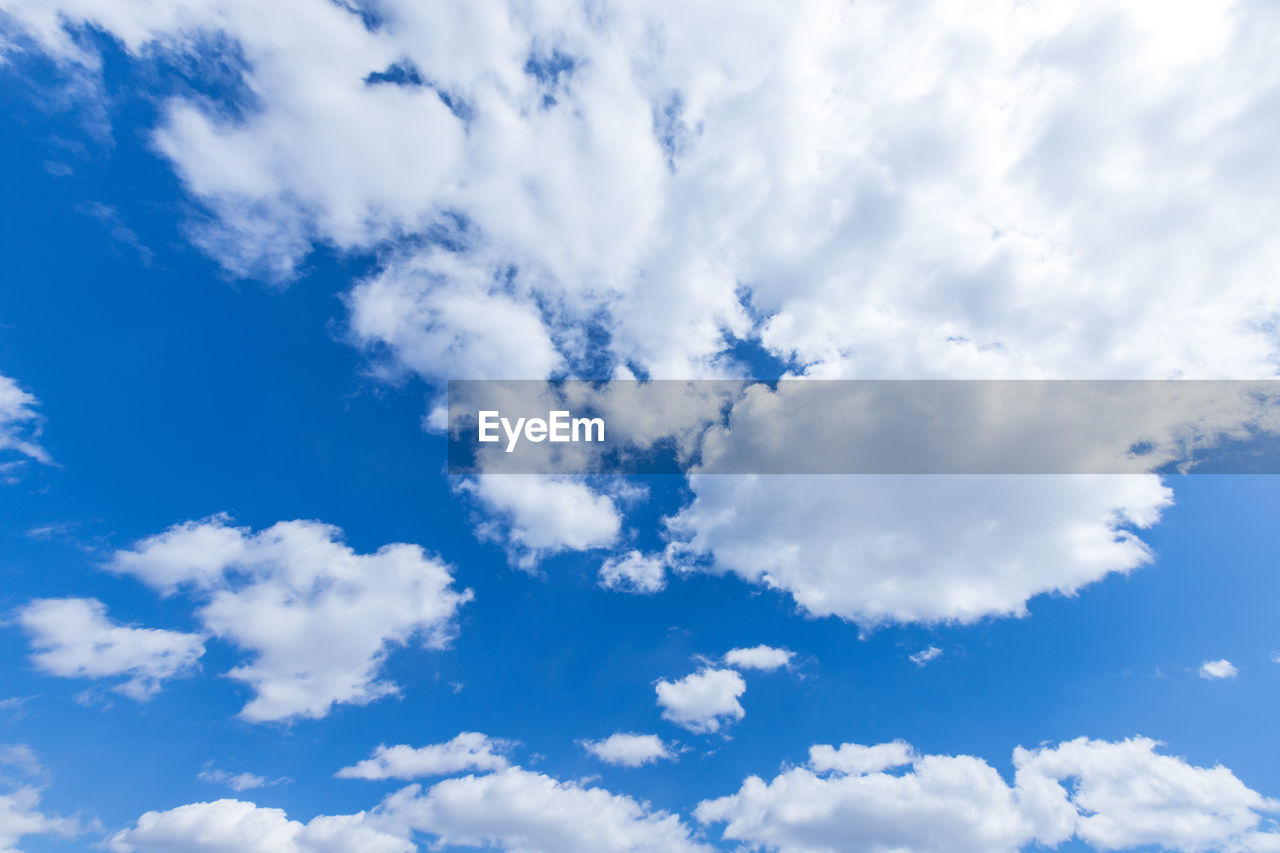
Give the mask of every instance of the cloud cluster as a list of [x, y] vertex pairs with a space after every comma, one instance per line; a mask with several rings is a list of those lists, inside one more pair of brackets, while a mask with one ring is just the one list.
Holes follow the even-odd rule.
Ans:
[[349, 815], [319, 816], [304, 824], [289, 818], [282, 810], [231, 799], [187, 804], [166, 811], [145, 813], [133, 826], [116, 833], [107, 846], [117, 853], [210, 853], [227, 850], [280, 853], [403, 853], [419, 849], [412, 839], [417, 835], [428, 836], [434, 845], [448, 847], [489, 847], [521, 853], [708, 853], [710, 848], [693, 840], [690, 829], [678, 816], [656, 811], [630, 797], [515, 767], [506, 767], [491, 773], [448, 779], [427, 788], [413, 784], [388, 796], [376, 809]]
[[969, 756], [920, 755], [904, 742], [875, 745], [814, 746], [807, 766], [788, 769], [769, 781], [749, 776], [737, 793], [700, 803], [695, 814], [703, 824], [723, 824], [724, 839], [786, 853], [817, 853], [896, 850], [962, 853], [1012, 853], [1032, 844], [1053, 846], [1075, 837], [1100, 850], [1155, 846], [1176, 852], [1280, 850], [1280, 835], [1268, 815], [1280, 811], [1280, 803], [1253, 792], [1224, 767], [1203, 768], [1157, 752], [1158, 743], [1138, 736], [1118, 743], [1081, 738], [1051, 747], [1014, 750], [1015, 781], [1011, 786], [985, 760]]
[[335, 703], [364, 704], [398, 690], [396, 685], [377, 676], [388, 651], [418, 638], [430, 647], [443, 647], [450, 639], [456, 610], [471, 597], [470, 591], [455, 591], [449, 567], [413, 544], [388, 544], [372, 554], [358, 554], [342, 541], [339, 529], [314, 521], [284, 521], [257, 533], [233, 525], [225, 515], [175, 526], [114, 555], [109, 569], [136, 577], [166, 595], [180, 588], [203, 602], [196, 613], [207, 632], [250, 653], [250, 659], [233, 669], [229, 676], [253, 687], [255, 695], [240, 713], [251, 722], [324, 716]]
[[232, 850], [254, 853], [411, 853], [417, 847], [406, 839], [373, 827], [367, 814], [316, 817], [306, 824], [288, 818], [284, 810], [260, 807], [253, 803], [230, 799], [192, 803], [161, 812], [153, 811], [143, 814], [132, 827], [119, 831], [106, 844], [115, 853], [209, 853]]

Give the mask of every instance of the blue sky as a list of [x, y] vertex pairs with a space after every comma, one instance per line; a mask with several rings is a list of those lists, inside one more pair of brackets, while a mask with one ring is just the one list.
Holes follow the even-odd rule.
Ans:
[[[0, 411], [0, 669], [0, 850], [156, 850], [465, 850], [739, 850], [1280, 849], [1276, 650], [1275, 477], [1185, 477], [1129, 486], [1105, 477], [1076, 488], [979, 478], [951, 493], [926, 477], [892, 489], [844, 478], [715, 485], [679, 476], [582, 481], [452, 480], [444, 474], [446, 440], [425, 423], [446, 378], [775, 374], [871, 378], [1274, 378], [1276, 364], [1274, 250], [1252, 230], [1278, 187], [1259, 151], [1280, 70], [1253, 41], [1275, 14], [1248, 4], [1153, 19], [1139, 3], [1121, 14], [1087, 4], [1029, 21], [1010, 11], [971, 22], [917, 10], [873, 26], [828, 3], [793, 12], [763, 7], [704, 48], [687, 40], [714, 10], [491, 6], [474, 16], [389, 3], [364, 19], [335, 5], [299, 0], [278, 20], [235, 3], [184, 3], [177, 23], [138, 4], [65, 3], [51, 24], [37, 4], [0, 2], [0, 154], [6, 178], [0, 236], [0, 370], [32, 399]], [[384, 746], [427, 747], [482, 732], [504, 758], [373, 780], [334, 777]], [[369, 563], [348, 564], [342, 544], [365, 556], [398, 542], [422, 547], [399, 584], [444, 571], [448, 588], [425, 595], [438, 616], [405, 618]], [[369, 606], [333, 610], [334, 654], [291, 644], [287, 627], [333, 584]], [[322, 684], [347, 638], [374, 637], [367, 682], [333, 694]], [[631, 768], [583, 747], [618, 733], [656, 735], [667, 755]], [[907, 761], [825, 764], [812, 746], [901, 742], [914, 748]], [[172, 558], [147, 549], [186, 522], [235, 540], [225, 553], [202, 545]], [[99, 600], [107, 623], [34, 622], [33, 601]], [[656, 589], [629, 591], [599, 574], [635, 551], [657, 575]], [[761, 645], [792, 652], [784, 666], [757, 670], [722, 656]], [[698, 697], [686, 676], [736, 673], [741, 692]], [[364, 84], [392, 58], [411, 63], [422, 82]], [[260, 532], [296, 519], [308, 547], [276, 548]], [[307, 686], [256, 715], [245, 706], [285, 683]], [[1132, 72], [1131, 51], [1175, 81], [1167, 91]], [[983, 761], [1001, 775], [998, 790], [955, 779]], [[1012, 124], [982, 111], [999, 97], [1026, 98]], [[1194, 181], [1168, 183], [1196, 151], [1209, 163]], [[887, 49], [896, 26], [927, 61]], [[789, 784], [818, 815], [788, 817]], [[869, 68], [903, 82], [864, 89]], [[1017, 778], [1014, 749], [1041, 750]], [[261, 784], [236, 791], [225, 779], [245, 772]], [[1117, 104], [1092, 97], [1125, 79]], [[777, 56], [757, 50], [781, 27]], [[885, 531], [909, 546], [879, 549]]]

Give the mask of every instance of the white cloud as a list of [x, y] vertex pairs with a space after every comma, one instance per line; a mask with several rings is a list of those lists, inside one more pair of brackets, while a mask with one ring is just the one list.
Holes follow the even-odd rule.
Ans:
[[[614, 359], [666, 376], [691, 376], [715, 366], [732, 334], [752, 331], [737, 288], [748, 285], [764, 343], [818, 375], [1272, 375], [1276, 341], [1265, 322], [1280, 306], [1268, 277], [1278, 258], [1263, 226], [1274, 207], [1270, 93], [1279, 75], [1262, 31], [1270, 11], [1261, 3], [1208, 2], [1157, 14], [1149, 4], [895, 3], [754, 3], [744, 15], [734, 6], [663, 3], [613, 7], [604, 15], [568, 3], [482, 13], [393, 1], [378, 7], [387, 25], [371, 30], [347, 10], [280, 2], [269, 16], [246, 0], [189, 0], [160, 9], [139, 0], [6, 0], [5, 9], [51, 51], [84, 60], [61, 26], [94, 22], [137, 53], [198, 50], [195, 32], [217, 30], [240, 43], [257, 108], [237, 118], [193, 98], [170, 101], [155, 142], [215, 218], [202, 243], [229, 267], [287, 273], [317, 241], [346, 249], [374, 249], [405, 235], [445, 232], [457, 265], [480, 273], [445, 271], [442, 285], [410, 283], [399, 294], [360, 290], [353, 314], [408, 303], [404, 319], [362, 326], [361, 336], [386, 343], [430, 377], [487, 364], [511, 342], [530, 342], [528, 370], [544, 369], [582, 344], [560, 338], [568, 319], [602, 321]], [[366, 77], [400, 60], [414, 64], [425, 86], [366, 85]], [[397, 251], [373, 280], [436, 264], [440, 250], [428, 246], [407, 259]], [[525, 70], [555, 50], [574, 61], [554, 83]], [[443, 305], [454, 292], [472, 307], [499, 299], [490, 319]], [[715, 44], [696, 38], [714, 21]]]
[[491, 847], [516, 853], [710, 853], [710, 848], [691, 839], [689, 828], [675, 815], [657, 811], [629, 797], [574, 782], [565, 782], [517, 767], [505, 767], [492, 773], [448, 779], [427, 788], [414, 784], [389, 795], [376, 809], [348, 815], [321, 815], [304, 824], [289, 818], [284, 811], [230, 799], [189, 804], [165, 811], [150, 811], [109, 840], [108, 849], [121, 853], [359, 853], [409, 853], [419, 848], [410, 840], [420, 833], [432, 837], [435, 847]]
[[909, 656], [909, 659], [918, 666], [922, 667], [938, 657], [942, 655], [942, 648], [931, 645], [926, 648]]
[[476, 496], [494, 518], [481, 527], [482, 535], [507, 541], [513, 562], [524, 568], [532, 568], [541, 557], [567, 550], [584, 550], [606, 547], [614, 542], [621, 528], [621, 520], [614, 502], [609, 496], [597, 493], [584, 483], [573, 479], [532, 475], [503, 474], [477, 477], [463, 482], [460, 489]]
[[1238, 676], [1238, 669], [1229, 660], [1222, 659], [1214, 661], [1206, 661], [1199, 667], [1199, 675], [1201, 679], [1215, 680], [1230, 679]]
[[[1271, 95], [1280, 77], [1266, 33], [1274, 12], [1262, 2], [1215, 0], [1161, 12], [1153, 3], [863, 2], [622, 4], [599, 14], [591, 4], [538, 4], [479, 12], [392, 0], [378, 7], [387, 25], [371, 29], [347, 9], [282, 0], [267, 14], [249, 0], [186, 0], [161, 7], [138, 0], [5, 0], [5, 9], [56, 55], [85, 60], [62, 27], [92, 23], [114, 34], [138, 57], [198, 50], [197, 32], [214, 30], [239, 43], [256, 108], [239, 114], [189, 97], [169, 100], [154, 141], [213, 217], [200, 242], [230, 269], [287, 276], [316, 243], [379, 253], [381, 267], [348, 294], [353, 338], [422, 377], [540, 375], [584, 363], [678, 379], [731, 371], [726, 354], [735, 338], [751, 337], [809, 377], [1268, 377], [1276, 375], [1279, 247], [1269, 234], [1279, 186]], [[963, 620], [1021, 612], [1034, 594], [1071, 590], [1149, 559], [1140, 541], [1116, 534], [1113, 515], [1149, 524], [1165, 500], [1157, 485], [991, 484], [953, 523], [914, 509], [966, 498], [947, 487], [938, 502], [901, 485], [819, 485], [810, 501], [804, 484], [771, 480], [769, 496], [747, 481], [698, 482], [688, 521], [719, 567], [790, 592], [805, 610], [864, 622]], [[509, 521], [520, 559], [614, 541], [617, 512], [580, 488], [558, 491], [566, 512], [550, 512], [508, 483], [486, 501]], [[415, 65], [424, 86], [366, 85], [367, 76], [401, 60]], [[574, 62], [554, 83], [525, 70], [556, 50]], [[584, 340], [583, 327], [598, 328], [609, 340]]]
[[776, 648], [764, 645], [748, 648], [735, 648], [726, 653], [723, 658], [727, 665], [740, 669], [756, 669], [769, 671], [788, 666], [795, 653], [785, 648]]
[[285, 778], [269, 779], [265, 777], [247, 772], [233, 773], [220, 768], [206, 767], [197, 774], [198, 780], [216, 784], [223, 785], [238, 793], [250, 790], [277, 785], [289, 781]]
[[[47, 815], [40, 811], [41, 791], [49, 776], [35, 752], [27, 745], [0, 745], [0, 785], [5, 789], [0, 791], [0, 853], [20, 853], [18, 843], [24, 836], [49, 835], [67, 837], [79, 834], [82, 828], [77, 820]], [[24, 781], [11, 778], [6, 768], [15, 771]]]
[[509, 742], [492, 739], [483, 734], [475, 732], [463, 732], [446, 742], [415, 748], [406, 745], [378, 746], [371, 757], [338, 771], [336, 777], [372, 780], [391, 779], [410, 779], [433, 776], [450, 775], [469, 770], [492, 771], [504, 768], [509, 764], [503, 752], [510, 747]]
[[44, 835], [66, 836], [76, 834], [80, 825], [68, 819], [48, 816], [39, 810], [40, 790], [31, 786], [22, 786], [8, 792], [0, 792], [0, 853], [21, 853], [17, 845], [23, 836]]
[[118, 853], [224, 853], [235, 850], [239, 853], [410, 853], [417, 848], [407, 839], [376, 829], [367, 813], [337, 816], [318, 816], [305, 825], [289, 818], [283, 810], [257, 806], [253, 803], [229, 799], [192, 803], [162, 812], [150, 811], [139, 817], [135, 825], [115, 834], [108, 843], [109, 849]]
[[587, 740], [581, 743], [590, 754], [607, 763], [627, 767], [636, 767], [661, 760], [672, 760], [675, 756], [669, 745], [656, 735], [617, 732], [604, 739], [595, 741]]
[[455, 592], [449, 567], [414, 544], [388, 544], [371, 554], [359, 554], [340, 541], [341, 530], [313, 521], [283, 521], [255, 534], [221, 516], [176, 526], [115, 555], [110, 568], [136, 577], [164, 592], [183, 586], [205, 601], [197, 613], [207, 631], [251, 653], [252, 657], [229, 674], [254, 688], [256, 694], [240, 713], [251, 721], [280, 720], [298, 716], [322, 717], [337, 703], [364, 704], [398, 690], [396, 685], [377, 676], [389, 651], [418, 637], [429, 647], [441, 648], [450, 640], [456, 610], [471, 597], [470, 591]]
[[809, 766], [817, 772], [836, 771], [845, 774], [870, 774], [909, 764], [917, 757], [910, 744], [898, 740], [891, 742], [868, 746], [850, 743], [843, 744], [837, 748], [827, 745], [816, 745], [810, 748]]
[[1152, 552], [1127, 528], [1151, 526], [1172, 493], [1154, 476], [753, 476], [694, 476], [690, 479], [696, 498], [669, 522], [694, 550], [711, 556], [710, 571], [727, 572], [790, 594], [805, 611], [816, 616], [836, 615], [869, 628], [889, 622], [972, 622], [991, 615], [1023, 615], [1029, 598], [1045, 592], [1071, 593], [1113, 572], [1127, 572], [1150, 561]]
[[30, 659], [38, 668], [52, 675], [73, 678], [107, 678], [124, 675], [128, 678], [113, 688], [134, 699], [145, 700], [156, 693], [164, 679], [181, 675], [193, 669], [204, 652], [203, 638], [199, 635], [167, 630], [120, 625], [108, 619], [105, 605], [94, 598], [36, 599], [18, 611], [18, 620], [28, 635], [33, 649]]
[[[769, 782], [750, 776], [736, 794], [700, 803], [694, 813], [702, 823], [724, 823], [723, 838], [788, 853], [877, 853], [890, 850], [905, 853], [945, 850], [955, 853], [1013, 853], [1035, 839], [1051, 845], [1069, 837], [1072, 815], [1060, 788], [1044, 804], [1031, 800], [1023, 805], [1024, 792], [1012, 790], [986, 761], [970, 756], [918, 756], [898, 744], [886, 744], [853, 752], [847, 744], [837, 752], [814, 747], [814, 769], [799, 767], [784, 771]], [[909, 761], [907, 772], [885, 772]]]
[[40, 418], [35, 408], [39, 403], [34, 396], [22, 388], [10, 377], [0, 374], [0, 452], [13, 451], [26, 457], [50, 465], [52, 460], [47, 451], [38, 442]]
[[380, 808], [388, 823], [434, 836], [440, 846], [479, 847], [489, 845], [516, 853], [697, 853], [707, 853], [709, 848], [691, 840], [689, 830], [676, 815], [651, 810], [647, 805], [600, 788], [565, 782], [514, 766], [491, 774], [445, 780], [424, 791], [415, 785], [389, 796]]
[[1247, 851], [1280, 850], [1280, 834], [1269, 819], [1269, 829], [1261, 829], [1263, 814], [1280, 812], [1280, 801], [1264, 797], [1249, 788], [1228, 769], [1220, 765], [1209, 768], [1193, 766], [1182, 759], [1157, 753], [1158, 742], [1139, 737], [1115, 743], [1079, 738], [1051, 749], [1015, 750], [1014, 761], [1019, 771], [1057, 781], [1075, 781], [1071, 799], [1079, 812], [1075, 835], [1099, 849], [1116, 849], [1151, 846], [1178, 851]]
[[904, 741], [874, 745], [813, 746], [808, 766], [788, 769], [769, 781], [749, 776], [736, 794], [699, 803], [695, 814], [702, 823], [724, 823], [723, 838], [786, 853], [953, 850], [957, 853], [1011, 853], [1033, 844], [1054, 846], [1074, 837], [1102, 850], [1155, 846], [1177, 852], [1280, 850], [1280, 835], [1262, 825], [1263, 815], [1280, 810], [1280, 802], [1261, 797], [1223, 767], [1201, 768], [1156, 752], [1157, 743], [1142, 737], [1111, 743], [1081, 738], [1049, 748], [1014, 750], [1015, 782], [1009, 786], [985, 760], [970, 756], [919, 755]]
[[745, 692], [746, 686], [741, 676], [735, 670], [706, 668], [674, 682], [659, 680], [656, 684], [657, 703], [663, 710], [662, 717], [696, 733], [709, 733], [718, 731], [723, 725], [742, 719], [745, 713], [737, 699]]
[[599, 583], [602, 588], [644, 594], [651, 594], [661, 591], [665, 586], [665, 558], [660, 555], [646, 555], [634, 550], [624, 555], [611, 557], [602, 566], [599, 572]]

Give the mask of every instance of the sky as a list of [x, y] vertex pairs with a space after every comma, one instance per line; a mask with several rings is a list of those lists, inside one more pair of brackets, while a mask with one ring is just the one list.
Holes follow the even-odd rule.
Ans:
[[449, 378], [1276, 379], [1279, 350], [1276, 130], [1280, 9], [1266, 2], [868, 3], [359, 2], [207, 0], [0, 0], [0, 271], [0, 851], [546, 851], [1280, 851], [1280, 642], [1273, 528], [1280, 478], [1269, 476], [448, 475], [439, 413]]

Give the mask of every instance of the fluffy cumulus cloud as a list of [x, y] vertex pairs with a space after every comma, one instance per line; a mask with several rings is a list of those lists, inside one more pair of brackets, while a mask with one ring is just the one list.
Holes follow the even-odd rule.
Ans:
[[790, 594], [805, 612], [818, 616], [836, 615], [869, 627], [891, 621], [970, 622], [990, 615], [1023, 613], [1028, 599], [1045, 591], [1070, 594], [1112, 572], [1127, 572], [1150, 561], [1152, 554], [1131, 529], [1152, 525], [1172, 496], [1155, 476], [718, 476], [693, 476], [694, 500], [670, 521], [693, 549], [709, 555], [712, 571], [727, 572]]
[[741, 675], [732, 669], [705, 668], [675, 681], [659, 680], [655, 686], [658, 706], [662, 708], [662, 717], [696, 733], [711, 733], [720, 730], [725, 725], [741, 719], [746, 714], [739, 701], [747, 686]]
[[[47, 464], [53, 462], [48, 453], [38, 442], [39, 415], [36, 410], [37, 399], [10, 377], [0, 374], [0, 460], [9, 452]], [[0, 471], [0, 477], [14, 465], [13, 461], [3, 461]]]
[[229, 674], [254, 688], [255, 696], [240, 713], [250, 721], [280, 720], [298, 716], [321, 717], [336, 703], [363, 704], [396, 691], [397, 685], [378, 677], [388, 651], [417, 638], [433, 649], [445, 646], [451, 637], [455, 612], [470, 598], [470, 591], [455, 591], [449, 567], [413, 544], [389, 544], [370, 554], [359, 554], [341, 541], [341, 530], [315, 521], [284, 521], [258, 533], [232, 525], [227, 517], [181, 524], [115, 554], [110, 569], [135, 576], [164, 593], [182, 589], [202, 602], [197, 615], [207, 631], [252, 654]]
[[34, 600], [18, 612], [17, 619], [29, 636], [32, 649], [31, 660], [39, 669], [52, 675], [73, 678], [107, 678], [126, 676], [114, 689], [134, 699], [145, 700], [158, 691], [163, 680], [191, 671], [205, 651], [202, 637], [196, 634], [116, 624], [108, 617], [105, 605], [95, 599], [66, 598]]
[[608, 495], [598, 493], [585, 483], [567, 478], [507, 474], [482, 476], [463, 482], [459, 487], [466, 493], [473, 495], [490, 514], [490, 519], [480, 526], [480, 535], [507, 543], [512, 562], [523, 568], [532, 568], [542, 556], [569, 550], [586, 550], [608, 546], [614, 542], [621, 530], [621, 518], [614, 502]]
[[230, 799], [193, 803], [160, 812], [153, 811], [143, 814], [134, 825], [115, 834], [106, 846], [116, 853], [221, 853], [234, 850], [238, 853], [412, 853], [417, 847], [405, 838], [375, 828], [366, 813], [337, 816], [319, 816], [305, 824], [289, 819], [282, 809], [259, 807], [253, 803]]
[[675, 754], [669, 745], [656, 735], [619, 732], [600, 740], [587, 740], [582, 742], [583, 748], [600, 760], [610, 764], [627, 767], [636, 767], [661, 760], [669, 760], [674, 758]]
[[415, 748], [406, 745], [378, 746], [371, 757], [338, 771], [337, 777], [372, 780], [394, 779], [409, 779], [447, 775], [473, 770], [490, 771], [506, 768], [508, 762], [503, 752], [511, 746], [508, 742], [494, 739], [477, 732], [463, 732], [447, 742]]
[[1225, 659], [1204, 662], [1199, 669], [1199, 677], [1208, 680], [1221, 680], [1235, 678], [1238, 674], [1238, 669], [1233, 663]]
[[722, 658], [727, 665], [740, 669], [754, 669], [770, 671], [789, 666], [791, 660], [794, 656], [794, 652], [784, 648], [775, 648], [763, 644], [753, 647], [735, 648], [726, 653]]
[[948, 851], [952, 853], [1012, 853], [1034, 843], [1051, 847], [1075, 837], [1103, 851], [1152, 845], [1177, 852], [1280, 850], [1280, 835], [1265, 816], [1280, 809], [1280, 803], [1262, 797], [1221, 766], [1206, 769], [1157, 752], [1158, 743], [1141, 737], [1115, 743], [1082, 738], [1053, 747], [1014, 750], [1015, 781], [1011, 786], [984, 760], [970, 756], [920, 755], [902, 741], [877, 745], [814, 746], [807, 766], [788, 769], [769, 781], [750, 776], [736, 794], [699, 803], [695, 816], [706, 824], [723, 824], [724, 839], [784, 853], [854, 853], [858, 851]]
[[494, 772], [444, 780], [428, 788], [413, 784], [390, 795], [373, 810], [346, 815], [320, 815], [305, 823], [289, 818], [284, 811], [232, 799], [187, 804], [165, 811], [146, 812], [134, 825], [117, 833], [106, 846], [116, 853], [242, 853], [410, 853], [420, 848], [412, 839], [427, 836], [432, 845], [449, 849], [479, 847], [523, 853], [709, 853], [710, 848], [693, 840], [689, 827], [676, 815], [658, 811], [627, 796], [519, 768], [505, 766]]
[[678, 816], [650, 809], [646, 804], [601, 788], [559, 781], [543, 774], [513, 767], [495, 773], [444, 780], [426, 790], [413, 785], [388, 797], [380, 808], [388, 823], [430, 835], [441, 847], [493, 847], [518, 853], [709, 853], [710, 848], [693, 840], [689, 830]]
[[1179, 758], [1158, 753], [1158, 742], [1140, 736], [1119, 743], [1080, 738], [1049, 749], [1015, 751], [1014, 762], [1022, 775], [1074, 784], [1070, 799], [1077, 812], [1075, 835], [1102, 851], [1153, 846], [1179, 851], [1280, 851], [1280, 831], [1272, 815], [1280, 814], [1280, 800], [1266, 798], [1248, 787], [1225, 766], [1197, 767]]
[[666, 559], [660, 555], [649, 555], [633, 550], [626, 554], [609, 558], [602, 566], [599, 573], [599, 585], [606, 589], [645, 594], [660, 592], [666, 586]]

